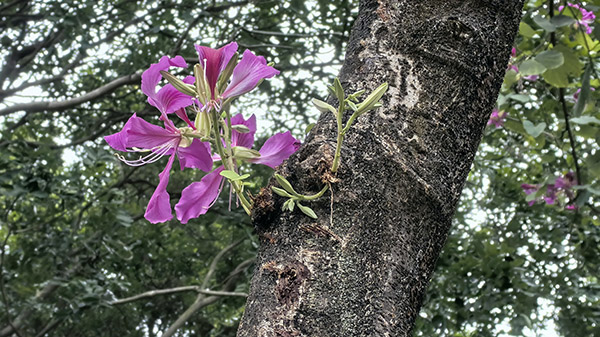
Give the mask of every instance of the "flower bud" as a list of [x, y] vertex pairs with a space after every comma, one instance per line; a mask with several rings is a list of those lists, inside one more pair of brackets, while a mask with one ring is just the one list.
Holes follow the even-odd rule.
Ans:
[[246, 126], [242, 124], [235, 124], [237, 125], [232, 125], [231, 128], [236, 131], [240, 133], [249, 133], [250, 131], [250, 129]]
[[233, 155], [236, 159], [245, 160], [257, 159], [261, 156], [259, 152], [258, 151], [246, 148], [246, 147], [237, 146], [232, 148], [233, 150]]
[[176, 77], [169, 73], [161, 70], [160, 73], [169, 83], [173, 85], [174, 88], [183, 93], [190, 96], [195, 97], [197, 96], [196, 89], [194, 86], [185, 83]]

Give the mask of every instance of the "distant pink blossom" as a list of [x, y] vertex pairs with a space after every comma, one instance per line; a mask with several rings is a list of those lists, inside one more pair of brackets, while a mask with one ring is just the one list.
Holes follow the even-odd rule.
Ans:
[[491, 125], [493, 124], [496, 128], [501, 127], [502, 127], [507, 114], [507, 112], [501, 111], [497, 110], [499, 109], [494, 109], [492, 112], [490, 117], [487, 123], [487, 125]]
[[[577, 185], [577, 181], [573, 172], [569, 172], [562, 177], [557, 177], [553, 184], [546, 185], [546, 191], [542, 198], [546, 204], [553, 205], [557, 203], [560, 194], [564, 194], [569, 200], [573, 200], [576, 197], [573, 191], [573, 187]], [[530, 195], [538, 192], [543, 185], [522, 184], [521, 187], [526, 195]], [[570, 204], [565, 207], [565, 209], [572, 210], [577, 208], [577, 205]], [[529, 206], [535, 205], [536, 201], [535, 199], [528, 202]]]
[[[589, 24], [593, 24], [596, 18], [596, 17], [592, 11], [588, 11], [584, 8], [580, 6], [577, 4], [567, 3], [568, 6], [573, 8], [579, 10], [582, 16], [581, 19], [577, 19], [577, 24], [581, 25], [581, 26], [585, 27], [585, 31], [588, 35], [592, 33], [592, 28]], [[559, 12], [563, 12], [564, 6], [560, 6], [559, 8]]]
[[[515, 62], [516, 54], [516, 49], [514, 46], [511, 50], [511, 59], [508, 65], [507, 71], [508, 70], [512, 70], [516, 73], [518, 74], [519, 73], [519, 69], [518, 68], [513, 62]], [[522, 76], [523, 79], [530, 81], [536, 81], [540, 78], [539, 77], [538, 75], [529, 75], [525, 76]]]
[[[573, 98], [575, 99], [576, 102], [578, 100], [580, 92], [581, 92], [581, 88], [578, 88], [576, 92], [573, 94]], [[594, 87], [590, 87], [590, 91], [595, 91], [595, 88]]]

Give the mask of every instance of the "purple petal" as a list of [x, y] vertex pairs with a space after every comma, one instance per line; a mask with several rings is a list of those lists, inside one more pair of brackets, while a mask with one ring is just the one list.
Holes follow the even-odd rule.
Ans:
[[170, 196], [166, 190], [169, 180], [169, 175], [174, 159], [174, 155], [171, 155], [165, 168], [159, 175], [159, 183], [148, 204], [144, 217], [151, 223], [158, 223], [167, 221], [172, 219], [172, 214], [170, 202]]
[[127, 151], [127, 148], [136, 147], [146, 149], [151, 149], [159, 146], [163, 146], [171, 143], [173, 147], [179, 142], [180, 136], [179, 134], [165, 129], [153, 124], [147, 122], [134, 113], [123, 127], [122, 131], [105, 137], [105, 139], [110, 146], [119, 151]]
[[194, 45], [199, 56], [199, 62], [205, 70], [208, 83], [212, 93], [214, 96], [214, 90], [219, 77], [219, 76], [239, 47], [236, 42], [231, 42], [231, 43], [218, 49], [198, 45]]
[[527, 195], [531, 194], [532, 193], [537, 192], [539, 188], [537, 185], [525, 184], [525, 183], [521, 185], [521, 187]]
[[239, 96], [253, 89], [257, 85], [260, 80], [279, 74], [279, 71], [267, 65], [266, 60], [261, 56], [257, 56], [248, 50], [246, 50], [243, 55], [242, 59], [234, 69], [231, 82], [223, 93], [222, 98]]
[[231, 125], [244, 125], [250, 129], [250, 132], [246, 133], [241, 133], [232, 129], [232, 146], [242, 146], [248, 148], [252, 148], [254, 141], [254, 136], [257, 128], [256, 125], [256, 117], [254, 114], [246, 121], [241, 113], [231, 118]]
[[195, 130], [195, 127], [193, 123], [189, 118], [184, 108], [180, 109], [179, 109], [174, 113], [190, 127]]
[[292, 133], [288, 132], [275, 134], [267, 140], [259, 151], [262, 156], [252, 161], [252, 162], [269, 166], [269, 167], [274, 168], [279, 165], [298, 149], [301, 143], [290, 134]]
[[[182, 56], [177, 56], [172, 59], [166, 56], [163, 56], [158, 63], [152, 64], [142, 75], [141, 87], [142, 91], [148, 98], [149, 103], [165, 113], [162, 109], [164, 106], [157, 98], [156, 87], [162, 78], [160, 71], [166, 71], [172, 66], [183, 68], [187, 68], [187, 64]], [[170, 87], [176, 91], [172, 86]], [[166, 93], [162, 94], [166, 96]]]
[[184, 167], [190, 168], [194, 168], [202, 170], [208, 172], [212, 169], [213, 161], [211, 156], [209, 143], [194, 139], [192, 143], [189, 147], [178, 147], [178, 153], [180, 164], [182, 171]]
[[181, 198], [175, 207], [177, 217], [180, 222], [185, 224], [191, 219], [206, 213], [218, 196], [219, 192], [219, 187], [223, 178], [219, 173], [224, 170], [223, 165], [202, 178], [200, 182], [195, 182], [191, 184], [183, 190]]
[[[158, 91], [153, 98], [148, 97], [148, 102], [152, 105], [156, 107], [162, 112], [169, 114], [174, 112], [182, 108], [192, 105], [193, 101], [193, 98], [181, 92], [174, 88], [172, 84], [167, 84]], [[194, 84], [194, 76], [188, 76], [182, 82], [189, 84]]]

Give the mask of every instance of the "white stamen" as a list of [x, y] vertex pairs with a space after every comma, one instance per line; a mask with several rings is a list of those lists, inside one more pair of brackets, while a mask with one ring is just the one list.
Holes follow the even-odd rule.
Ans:
[[[149, 154], [140, 158], [136, 160], [128, 160], [122, 155], [116, 154], [117, 158], [126, 164], [130, 166], [141, 166], [150, 163], [156, 162], [165, 155], [173, 148], [175, 147], [173, 143], [170, 142], [165, 144], [155, 147], [151, 149]], [[148, 150], [139, 151], [133, 150], [136, 152], [144, 152]]]

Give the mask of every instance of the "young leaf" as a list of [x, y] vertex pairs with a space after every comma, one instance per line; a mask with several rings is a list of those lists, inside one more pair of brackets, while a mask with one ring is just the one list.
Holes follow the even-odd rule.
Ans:
[[388, 82], [382, 84], [369, 95], [363, 102], [358, 105], [358, 109], [355, 111], [358, 115], [362, 114], [370, 110], [375, 108], [375, 106], [388, 89]]
[[305, 134], [308, 134], [313, 128], [316, 124], [315, 123], [311, 123], [307, 125], [305, 130]]
[[315, 213], [310, 207], [305, 206], [301, 205], [303, 204], [297, 203], [298, 208], [306, 215], [314, 219], [317, 219], [317, 215]]
[[293, 196], [289, 194], [289, 193], [282, 189], [274, 186], [271, 186], [272, 191], [279, 195], [280, 196], [290, 198], [294, 197]]
[[282, 176], [278, 174], [275, 174], [275, 177], [278, 183], [282, 186], [284, 190], [291, 194], [293, 196], [300, 196], [293, 188], [291, 184]]
[[221, 172], [220, 175], [230, 180], [231, 181], [243, 180], [248, 178], [249, 176], [250, 178], [250, 174], [245, 174], [240, 176], [240, 175], [233, 171], [229, 170], [225, 170]]
[[331, 112], [335, 115], [337, 115], [337, 111], [334, 107], [327, 103], [318, 99], [313, 99], [312, 102], [315, 107], [321, 112], [326, 112], [330, 111]]

